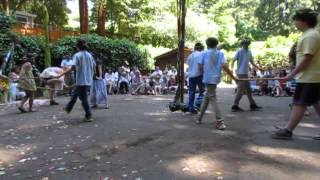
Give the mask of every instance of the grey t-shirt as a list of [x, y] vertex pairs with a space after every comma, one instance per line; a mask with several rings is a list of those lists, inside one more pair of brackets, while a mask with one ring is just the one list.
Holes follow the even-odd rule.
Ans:
[[76, 80], [75, 84], [78, 86], [91, 86], [92, 84], [95, 66], [96, 66], [95, 62], [92, 56], [89, 52], [85, 51], [80, 51], [73, 56], [73, 60], [76, 71]]
[[238, 50], [235, 55], [234, 60], [237, 61], [237, 69], [236, 73], [239, 75], [244, 75], [248, 74], [249, 68], [249, 64], [252, 59], [253, 59], [251, 51], [249, 49], [245, 49], [243, 48], [239, 50]]

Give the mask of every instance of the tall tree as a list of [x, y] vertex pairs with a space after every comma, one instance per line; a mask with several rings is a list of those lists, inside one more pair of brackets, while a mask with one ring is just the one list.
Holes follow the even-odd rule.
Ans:
[[88, 4], [87, 0], [79, 0], [79, 6], [80, 22], [80, 33], [84, 34], [88, 34], [89, 32], [89, 23], [88, 8]]
[[46, 7], [49, 17], [49, 24], [54, 27], [62, 27], [68, 23], [68, 12], [71, 11], [67, 8], [67, 4], [66, 0], [33, 0], [32, 3], [25, 8], [26, 11], [31, 13], [37, 15], [36, 20], [35, 18], [36, 23], [41, 24], [45, 24], [43, 16], [44, 17], [46, 16], [46, 12], [43, 10], [44, 6]]
[[6, 15], [9, 15], [9, 4], [8, 0], [2, 0], [2, 8]]
[[98, 3], [98, 22], [97, 33], [102, 36], [105, 36], [106, 34], [105, 26], [106, 20], [106, 1], [104, 0], [99, 0]]

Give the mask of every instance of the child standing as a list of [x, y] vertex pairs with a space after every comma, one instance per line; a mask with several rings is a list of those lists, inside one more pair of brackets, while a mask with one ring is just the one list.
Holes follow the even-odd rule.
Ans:
[[34, 94], [37, 89], [33, 73], [33, 68], [31, 62], [25, 57], [24, 56], [23, 62], [24, 62], [21, 68], [21, 70], [19, 76], [19, 81], [18, 88], [19, 88], [25, 91], [26, 95], [22, 100], [18, 108], [22, 114], [28, 112], [24, 109], [24, 105], [29, 99], [29, 107], [28, 111], [31, 112], [35, 112], [35, 110], [33, 108]]

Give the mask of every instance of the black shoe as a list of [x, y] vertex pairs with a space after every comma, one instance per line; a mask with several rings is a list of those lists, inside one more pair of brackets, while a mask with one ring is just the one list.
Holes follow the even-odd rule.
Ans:
[[233, 105], [232, 108], [232, 112], [242, 112], [245, 110], [241, 109], [238, 105]]
[[189, 112], [192, 114], [198, 114], [197, 110], [193, 109], [188, 111]]
[[95, 120], [90, 116], [88, 117], [86, 117], [82, 120], [85, 122], [93, 122]]
[[54, 101], [50, 101], [50, 105], [52, 106], [54, 105], [58, 105], [60, 104]]
[[288, 140], [292, 139], [292, 132], [285, 128], [283, 129], [281, 129], [277, 130], [273, 135], [272, 133], [272, 138], [275, 139]]
[[91, 108], [94, 109], [98, 108], [98, 105], [92, 105]]
[[260, 107], [254, 104], [255, 105], [250, 105], [251, 112], [252, 111], [258, 111], [262, 109], [262, 107]]
[[63, 112], [64, 111], [68, 114], [70, 114], [71, 110], [66, 109], [68, 108], [63, 108]]

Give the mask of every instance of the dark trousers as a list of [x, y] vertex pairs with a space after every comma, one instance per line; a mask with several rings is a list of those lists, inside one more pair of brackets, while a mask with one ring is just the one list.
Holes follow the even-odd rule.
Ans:
[[88, 100], [88, 92], [90, 88], [90, 86], [75, 86], [72, 93], [71, 98], [69, 102], [66, 107], [67, 112], [68, 111], [71, 111], [73, 108], [79, 96], [80, 101], [82, 102], [82, 106], [85, 111], [86, 114], [84, 115], [88, 118], [91, 117], [92, 114], [91, 114], [89, 105]]
[[197, 76], [199, 77], [193, 77], [189, 78], [189, 86], [188, 88], [189, 96], [188, 109], [190, 110], [194, 110], [194, 105], [196, 90], [197, 85], [199, 90], [199, 94], [198, 98], [203, 98], [205, 90], [205, 87], [203, 83], [202, 82], [202, 76]]
[[121, 94], [127, 94], [129, 91], [128, 83], [126, 82], [121, 82], [120, 85], [119, 90]]

